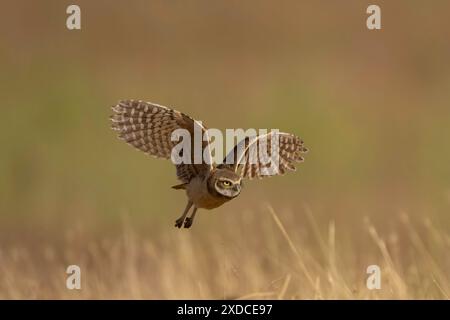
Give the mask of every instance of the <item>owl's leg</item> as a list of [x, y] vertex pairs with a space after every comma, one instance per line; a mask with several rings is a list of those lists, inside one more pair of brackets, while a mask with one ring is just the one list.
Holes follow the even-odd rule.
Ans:
[[194, 207], [193, 211], [191, 215], [185, 219], [184, 226], [184, 228], [190, 228], [193, 223], [194, 219], [197, 209], [197, 207]]
[[175, 227], [181, 228], [185, 220], [187, 214], [191, 207], [192, 207], [193, 203], [192, 201], [188, 201], [187, 205], [182, 215], [176, 220]]

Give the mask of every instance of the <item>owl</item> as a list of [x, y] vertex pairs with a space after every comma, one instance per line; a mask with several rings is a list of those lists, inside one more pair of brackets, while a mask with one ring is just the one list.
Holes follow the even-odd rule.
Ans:
[[[198, 161], [186, 161], [175, 164], [177, 177], [182, 183], [171, 187], [177, 190], [185, 190], [188, 199], [187, 204], [182, 214], [175, 222], [175, 227], [191, 228], [198, 209], [214, 209], [235, 198], [240, 195], [243, 185], [242, 180], [277, 175], [282, 175], [289, 170], [295, 171], [294, 163], [305, 161], [302, 155], [308, 151], [302, 140], [293, 134], [270, 131], [270, 133], [246, 137], [233, 148], [221, 163], [215, 164], [202, 158]], [[130, 145], [153, 157], [168, 159], [172, 159], [173, 148], [179, 143], [171, 134], [178, 129], [184, 129], [193, 137], [197, 129], [203, 134], [207, 133], [207, 129], [202, 123], [178, 111], [157, 104], [135, 100], [124, 100], [112, 107], [113, 114], [110, 118], [112, 123], [112, 129], [118, 132], [118, 137]], [[263, 140], [268, 150], [276, 145], [278, 152], [278, 158], [276, 170], [267, 170], [266, 162], [262, 161], [261, 153], [250, 151], [263, 146]], [[211, 156], [210, 139], [202, 139], [201, 145], [202, 153]], [[194, 154], [186, 156], [193, 158]], [[194, 151], [194, 142], [191, 142]], [[192, 213], [188, 215], [192, 207]]]

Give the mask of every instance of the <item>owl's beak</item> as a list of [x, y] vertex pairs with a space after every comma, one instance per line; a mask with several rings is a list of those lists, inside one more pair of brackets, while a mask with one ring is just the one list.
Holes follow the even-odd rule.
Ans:
[[241, 185], [239, 184], [234, 184], [233, 186], [233, 190], [237, 193], [239, 193], [241, 190]]

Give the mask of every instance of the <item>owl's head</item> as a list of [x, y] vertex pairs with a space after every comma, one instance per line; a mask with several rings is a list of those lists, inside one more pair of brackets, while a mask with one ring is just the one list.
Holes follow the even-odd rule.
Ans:
[[239, 195], [242, 187], [241, 177], [233, 171], [228, 169], [218, 169], [213, 172], [212, 179], [210, 179], [210, 183], [211, 183], [210, 187], [214, 188], [215, 191], [221, 195], [231, 199]]

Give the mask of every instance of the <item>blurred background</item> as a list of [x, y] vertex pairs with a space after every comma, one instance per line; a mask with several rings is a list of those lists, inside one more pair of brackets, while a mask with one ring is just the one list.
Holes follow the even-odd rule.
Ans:
[[[9, 277], [3, 269], [3, 282], [18, 287], [13, 270], [22, 259], [31, 259], [43, 267], [50, 261], [71, 262], [84, 252], [87, 239], [114, 239], [122, 235], [125, 224], [138, 241], [158, 242], [164, 253], [181, 241], [191, 241], [194, 252], [205, 252], [194, 244], [218, 236], [224, 253], [238, 249], [244, 254], [251, 254], [237, 244], [236, 239], [254, 242], [253, 252], [268, 239], [279, 235], [278, 227], [258, 228], [251, 226], [261, 219], [272, 225], [266, 202], [276, 211], [279, 219], [289, 225], [289, 234], [314, 244], [304, 211], [312, 212], [319, 232], [327, 233], [329, 221], [333, 221], [337, 236], [357, 254], [366, 252], [364, 219], [369, 219], [381, 235], [401, 237], [403, 231], [396, 226], [396, 215], [406, 212], [412, 221], [433, 221], [447, 241], [450, 230], [450, 107], [450, 3], [446, 1], [285, 1], [276, 3], [272, 1], [75, 1], [81, 8], [81, 30], [68, 31], [66, 27], [68, 1], [2, 1], [0, 25], [0, 74], [3, 123], [0, 127], [0, 245], [3, 252], [0, 258], [11, 263]], [[172, 107], [216, 128], [278, 128], [302, 137], [310, 151], [295, 173], [263, 180], [247, 182], [243, 195], [213, 212], [200, 211], [192, 230], [177, 230], [172, 225], [185, 206], [185, 194], [169, 188], [177, 182], [174, 168], [170, 162], [147, 157], [117, 139], [109, 124], [110, 107], [122, 99], [141, 99]], [[379, 4], [382, 14], [382, 30], [369, 31], [366, 26], [368, 4]], [[44, 283], [30, 276], [17, 291], [16, 297], [55, 297], [51, 290], [45, 295], [27, 288]], [[184, 295], [171, 294], [169, 289], [142, 297], [203, 297], [188, 286]], [[244, 290], [232, 290], [231, 296], [260, 290], [257, 284]], [[439, 255], [437, 264], [442, 271], [450, 265], [448, 258]], [[215, 298], [223, 296], [217, 289], [202, 296]], [[238, 238], [230, 234], [230, 227], [242, 230]], [[254, 267], [262, 265], [259, 257], [254, 257]], [[65, 251], [79, 249], [68, 258]], [[441, 289], [437, 297], [445, 296], [446, 288]], [[4, 298], [15, 296], [0, 290]], [[408, 241], [398, 250], [409, 248]], [[142, 269], [151, 272], [152, 268], [146, 265]], [[363, 257], [358, 263], [367, 265]], [[360, 270], [363, 282], [365, 269]]]

